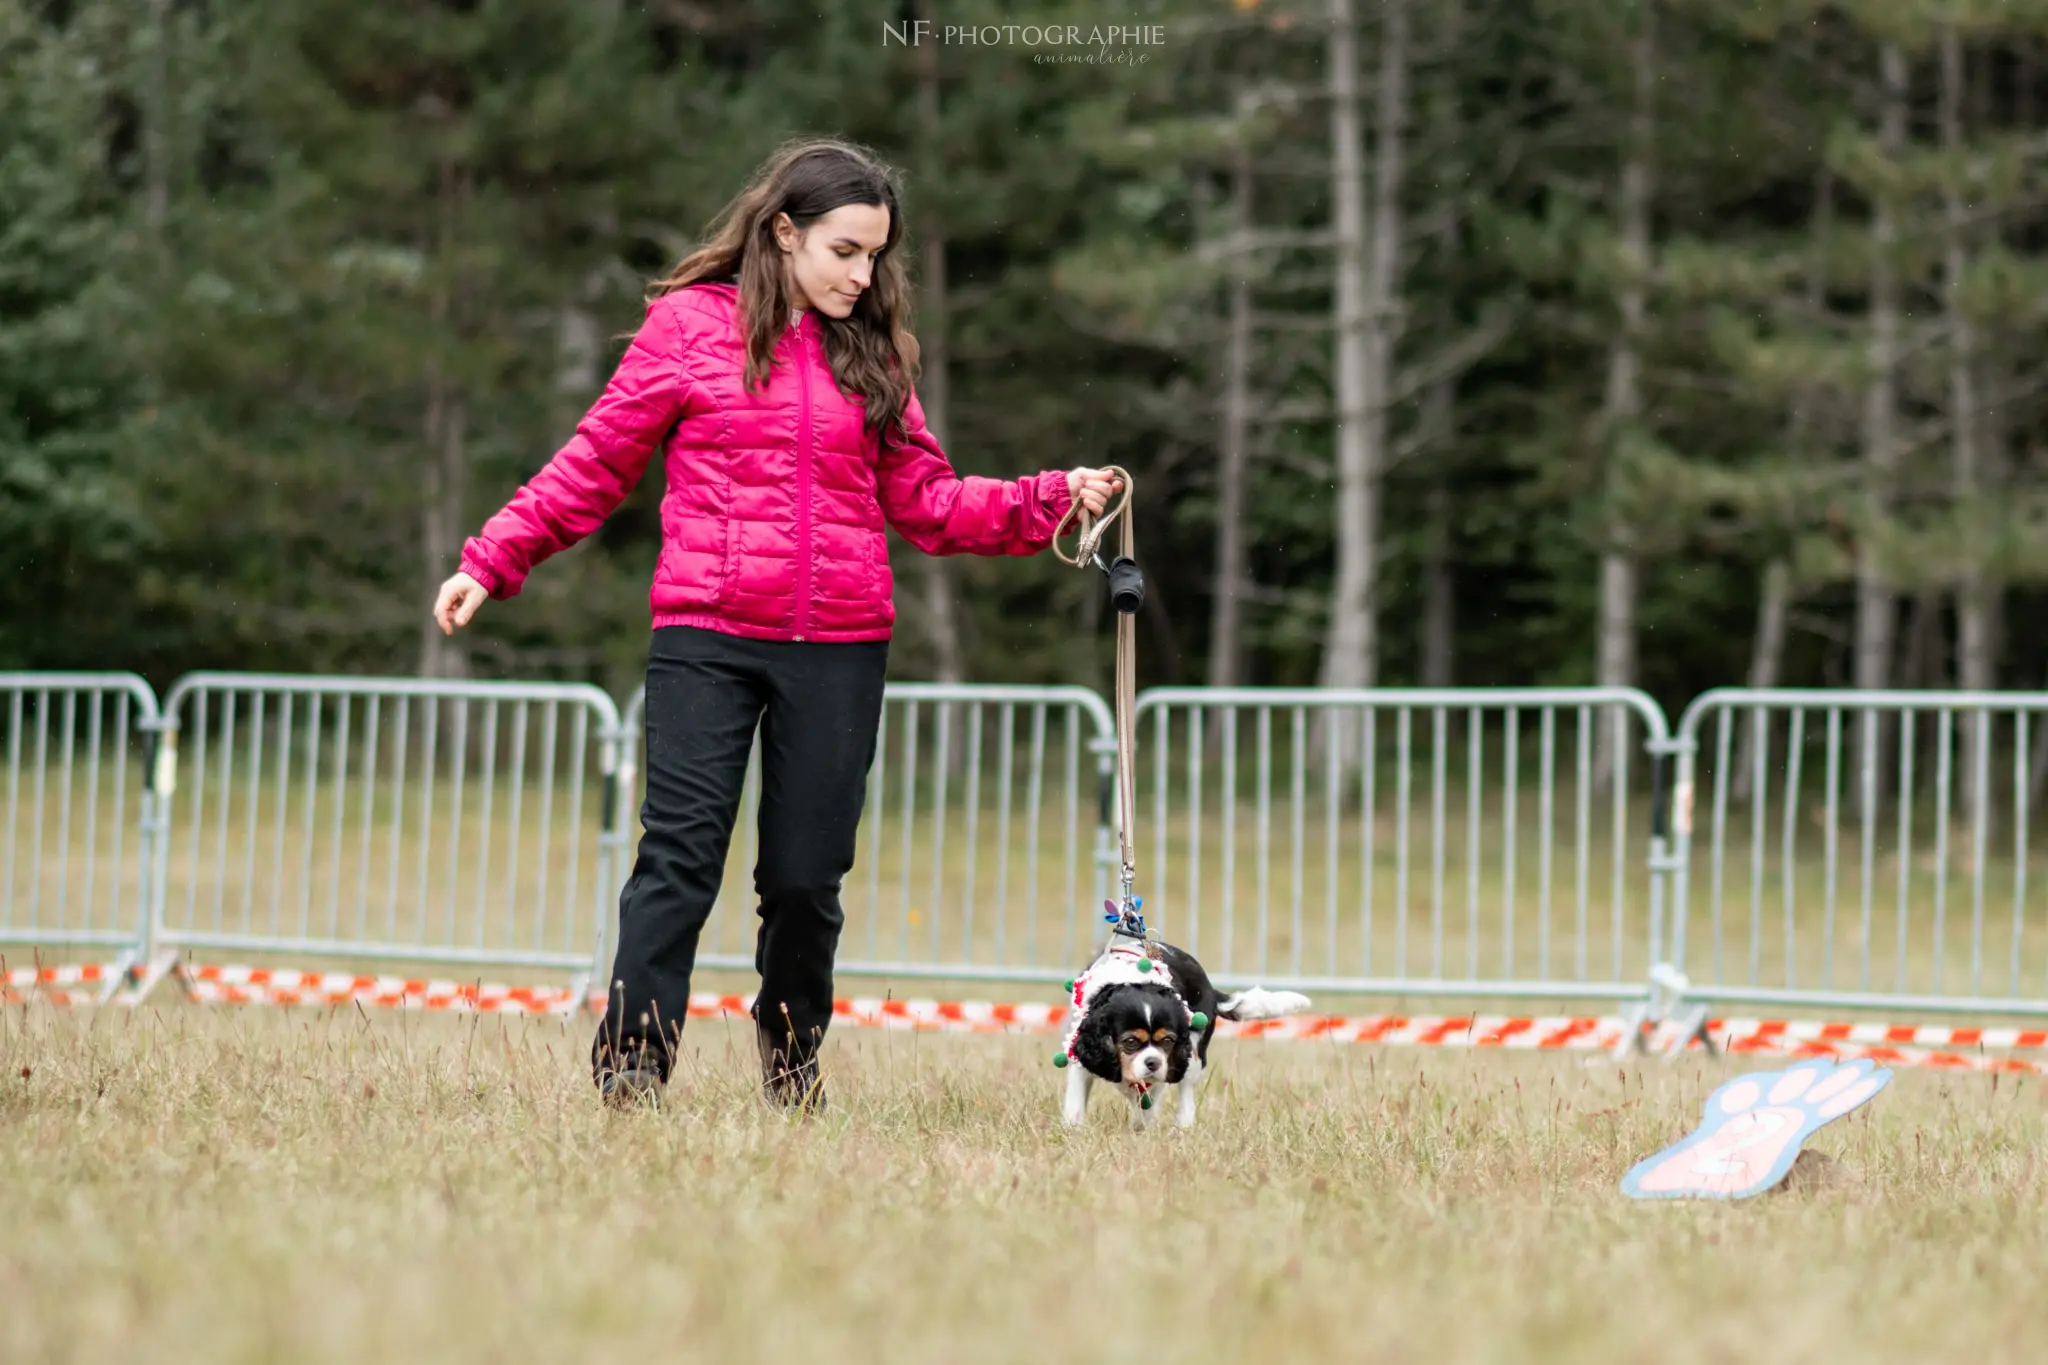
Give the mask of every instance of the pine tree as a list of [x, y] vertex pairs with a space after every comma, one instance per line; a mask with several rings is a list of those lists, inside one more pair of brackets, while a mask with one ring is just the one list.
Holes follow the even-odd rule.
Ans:
[[[455, 568], [461, 538], [554, 450], [590, 393], [560, 399], [552, 389], [580, 329], [563, 321], [589, 309], [612, 334], [636, 324], [643, 269], [626, 266], [649, 212], [675, 216], [686, 180], [654, 195], [678, 156], [675, 87], [655, 80], [643, 34], [615, 10], [544, 0], [393, 10], [294, 0], [246, 17], [226, 39], [222, 61], [239, 67], [212, 114], [219, 144], [198, 194], [170, 208], [178, 268], [157, 300], [156, 359], [169, 389], [163, 431], [189, 457], [164, 475], [157, 504], [171, 540], [161, 594], [221, 656], [389, 668], [410, 636], [421, 672], [463, 671], [468, 665], [426, 621], [432, 589]], [[603, 556], [584, 553], [538, 577], [521, 612], [499, 612], [460, 643], [506, 666], [590, 665], [606, 632], [645, 611]], [[208, 523], [224, 497], [243, 511], [227, 529]], [[576, 383], [603, 378], [585, 362]]]
[[60, 667], [95, 656], [119, 667], [123, 643], [136, 623], [131, 588], [147, 546], [147, 529], [123, 472], [140, 387], [131, 359], [119, 344], [125, 320], [119, 268], [131, 248], [135, 221], [118, 183], [127, 169], [116, 149], [122, 132], [115, 115], [122, 36], [106, 6], [82, 6], [65, 16], [19, 0], [0, 2], [0, 203], [0, 539], [8, 548], [0, 589], [0, 668]]

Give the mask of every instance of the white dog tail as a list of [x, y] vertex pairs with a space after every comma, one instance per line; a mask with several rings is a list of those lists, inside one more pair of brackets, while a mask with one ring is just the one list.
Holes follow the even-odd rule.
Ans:
[[1274, 1019], [1303, 1012], [1310, 1008], [1311, 1002], [1307, 996], [1291, 991], [1277, 991], [1254, 987], [1225, 996], [1217, 1005], [1220, 1017], [1240, 1022]]

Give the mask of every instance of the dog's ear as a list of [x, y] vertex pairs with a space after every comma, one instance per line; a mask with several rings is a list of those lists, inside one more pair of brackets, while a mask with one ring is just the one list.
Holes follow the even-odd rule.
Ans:
[[1174, 1043], [1169, 1056], [1168, 1083], [1179, 1084], [1184, 1078], [1194, 1054], [1194, 1044], [1198, 1035], [1190, 1024], [1176, 1030]]
[[1074, 1051], [1076, 1060], [1091, 1074], [1113, 1083], [1120, 1082], [1122, 1077], [1109, 1005], [1117, 993], [1127, 988], [1120, 984], [1107, 987], [1094, 997], [1077, 1033]]

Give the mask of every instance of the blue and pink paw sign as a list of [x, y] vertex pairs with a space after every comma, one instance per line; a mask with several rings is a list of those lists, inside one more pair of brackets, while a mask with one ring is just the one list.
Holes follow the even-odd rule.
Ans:
[[1820, 1128], [1869, 1101], [1889, 1082], [1892, 1073], [1862, 1059], [1842, 1064], [1814, 1057], [1782, 1071], [1744, 1074], [1720, 1085], [1708, 1099], [1701, 1126], [1679, 1143], [1635, 1165], [1620, 1182], [1623, 1193], [1637, 1199], [1711, 1198], [1740, 1199], [1765, 1191], [1786, 1177], [1804, 1141]]

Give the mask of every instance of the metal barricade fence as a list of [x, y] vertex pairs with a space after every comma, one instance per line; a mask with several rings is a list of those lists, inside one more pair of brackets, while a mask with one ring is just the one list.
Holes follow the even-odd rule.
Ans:
[[152, 949], [160, 954], [194, 947], [280, 955], [557, 969], [586, 974], [615, 915], [615, 783], [620, 732], [615, 704], [601, 689], [580, 685], [199, 673], [180, 680], [165, 698], [165, 838], [159, 843]]
[[[2048, 694], [1715, 690], [1695, 700], [1672, 735], [1656, 705], [1634, 689], [1240, 690], [1151, 690], [1139, 698], [1140, 890], [1152, 926], [1200, 955], [1221, 981], [1379, 994], [1692, 1001], [2048, 1016], [2048, 923], [2030, 909], [2036, 796], [2048, 779]], [[7, 759], [0, 945], [137, 959], [182, 950], [588, 971], [603, 966], [637, 830], [641, 697], [626, 712], [591, 686], [202, 674], [181, 679], [163, 703], [132, 673], [0, 673]], [[1098, 908], [1113, 886], [1113, 723], [1105, 700], [1086, 688], [890, 685], [847, 904], [840, 970], [853, 975], [1057, 981], [1099, 938]], [[705, 966], [750, 969], [758, 767], [750, 771], [726, 884], [699, 957]], [[1663, 760], [1676, 755], [1673, 844], [1663, 839]]]
[[[1115, 760], [1114, 719], [1100, 695], [1083, 687], [892, 683], [887, 686], [878, 743], [859, 831], [855, 867], [841, 892], [846, 918], [835, 970], [841, 975], [1053, 982], [1071, 974], [1097, 940], [1102, 900], [1111, 893], [1114, 853], [1108, 801]], [[754, 968], [753, 868], [758, 854], [759, 748], [751, 758], [720, 896], [696, 958], [705, 968]], [[634, 694], [625, 711], [628, 761], [619, 809], [620, 879], [629, 871], [640, 818], [635, 776], [644, 769], [644, 689]]]
[[1691, 864], [1675, 885], [1675, 964], [1686, 975], [1685, 994], [1701, 1001], [2033, 1015], [2048, 1014], [2048, 926], [2028, 906], [2036, 796], [2048, 766], [2048, 695], [2016, 693], [1880, 692], [1720, 689], [1697, 698], [1680, 719], [1676, 801], [1678, 861]]
[[35, 949], [116, 949], [125, 964], [142, 950], [148, 916], [150, 868], [158, 821], [149, 775], [159, 716], [155, 695], [143, 679], [130, 673], [0, 673], [5, 710], [4, 875], [0, 875], [0, 942]]
[[[1138, 697], [1142, 883], [1149, 924], [1199, 957], [1219, 981], [1365, 993], [1638, 1000], [1662, 951], [1665, 850], [1657, 832], [1668, 731], [1663, 711], [1642, 692], [1619, 688], [1298, 690], [1185, 688], [1151, 690]], [[1630, 752], [1638, 737], [1648, 750], [1652, 782], [1639, 786]], [[1603, 734], [1619, 738], [1607, 756], [1597, 750]]]

